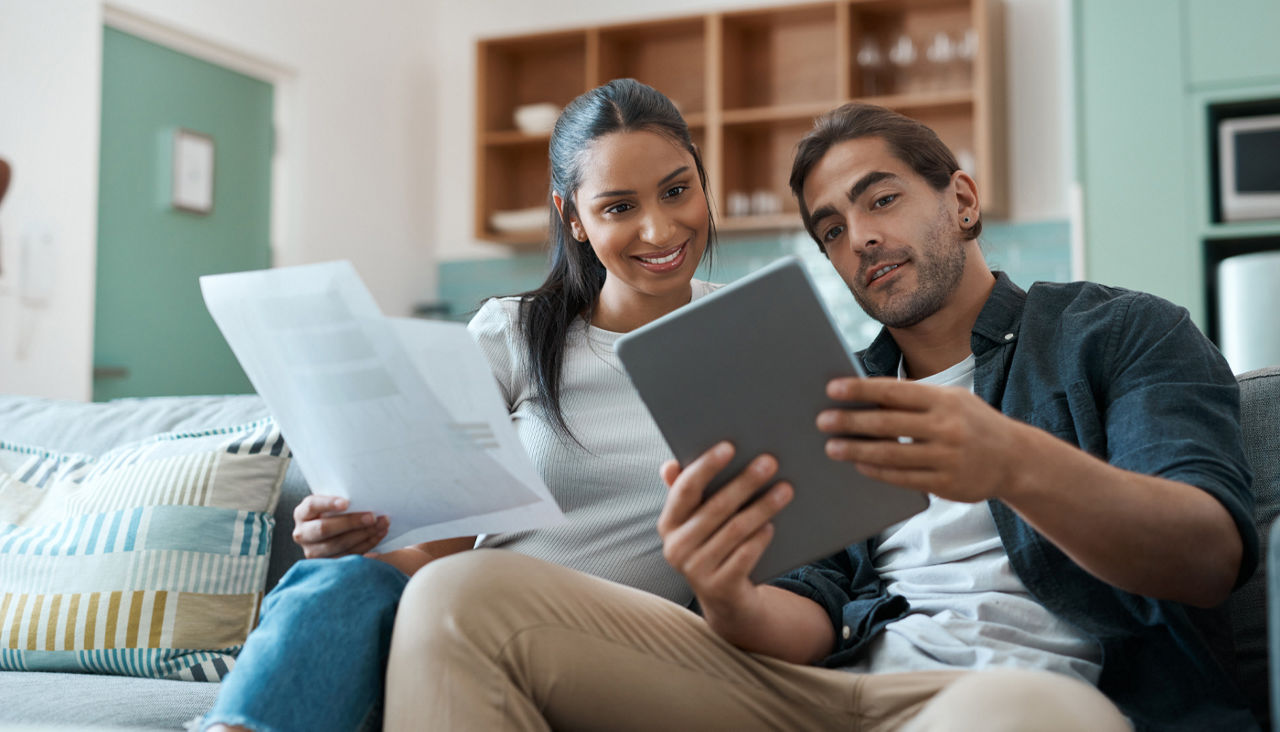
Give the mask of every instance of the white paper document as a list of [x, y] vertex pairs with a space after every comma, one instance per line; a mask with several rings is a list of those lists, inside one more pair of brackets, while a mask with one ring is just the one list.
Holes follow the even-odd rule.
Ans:
[[207, 307], [253, 385], [278, 422], [314, 493], [349, 498], [351, 511], [371, 511], [390, 516], [390, 532], [377, 552], [435, 539], [540, 528], [565, 519], [519, 442], [488, 364], [463, 324], [385, 318], [349, 262], [335, 262], [203, 277], [200, 283]]

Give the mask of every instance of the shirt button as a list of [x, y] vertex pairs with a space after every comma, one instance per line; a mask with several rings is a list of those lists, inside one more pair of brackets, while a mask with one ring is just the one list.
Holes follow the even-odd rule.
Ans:
[[851, 636], [851, 631], [850, 627], [846, 625], [847, 626], [843, 626], [841, 633], [843, 639], [848, 640]]
[[1008, 341], [1012, 340], [1015, 336], [1014, 333], [1010, 332], [1011, 333], [1006, 333], [1004, 336], [1004, 340]]

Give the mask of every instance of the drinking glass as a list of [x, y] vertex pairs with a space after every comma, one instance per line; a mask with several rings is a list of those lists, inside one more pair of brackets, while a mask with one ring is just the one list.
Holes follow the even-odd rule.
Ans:
[[929, 64], [926, 76], [927, 85], [934, 89], [943, 89], [952, 86], [952, 72], [954, 63], [957, 57], [956, 45], [947, 33], [938, 30], [933, 36], [925, 51], [925, 57]]
[[888, 52], [888, 59], [895, 68], [894, 75], [894, 83], [896, 92], [903, 92], [908, 90], [912, 84], [912, 68], [916, 63], [918, 56], [914, 41], [908, 34], [902, 33], [897, 38]]
[[855, 63], [860, 70], [861, 90], [861, 96], [873, 96], [885, 93], [886, 90], [881, 88], [883, 81], [885, 62], [877, 38], [871, 34], [863, 37], [855, 57]]

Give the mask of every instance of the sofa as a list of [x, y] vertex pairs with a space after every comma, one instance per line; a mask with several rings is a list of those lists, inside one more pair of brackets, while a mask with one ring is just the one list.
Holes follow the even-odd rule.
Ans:
[[[78, 729], [177, 730], [209, 709], [218, 691], [217, 683], [90, 673], [0, 671], [0, 730], [19, 724]], [[0, 395], [0, 441], [22, 443], [50, 450], [100, 455], [115, 447], [165, 433], [186, 435], [261, 422], [270, 415], [260, 398], [251, 396], [169, 397], [124, 400], [95, 404]], [[292, 510], [310, 491], [295, 461], [289, 463], [279, 486], [279, 497], [272, 512], [275, 519], [266, 567], [263, 591], [270, 589], [303, 553], [290, 539], [293, 528]], [[0, 583], [0, 596], [7, 589]]]
[[[1266, 603], [1280, 588], [1280, 527], [1275, 520], [1280, 510], [1280, 368], [1268, 368], [1239, 376], [1247, 454], [1255, 469], [1256, 519], [1263, 538], [1263, 564], [1250, 581], [1234, 593], [1226, 608], [1233, 621], [1233, 637], [1226, 640], [1226, 662], [1233, 665], [1264, 729], [1270, 729], [1271, 699], [1280, 699], [1280, 685], [1269, 678], [1269, 658], [1280, 657], [1280, 636], [1268, 643], [1267, 624], [1280, 628], [1280, 602]], [[102, 674], [35, 671], [0, 671], [0, 728], [23, 725], [80, 729], [176, 730], [208, 709], [217, 694], [217, 683], [184, 681]], [[258, 422], [269, 415], [257, 396], [175, 397], [120, 400], [99, 405], [0, 395], [0, 441], [19, 442], [55, 450], [99, 455], [118, 445], [161, 433], [186, 433]], [[293, 508], [309, 489], [295, 462], [285, 472], [273, 513], [275, 522], [264, 584], [268, 590], [302, 554], [291, 540]], [[1266, 530], [1275, 525], [1274, 535]]]

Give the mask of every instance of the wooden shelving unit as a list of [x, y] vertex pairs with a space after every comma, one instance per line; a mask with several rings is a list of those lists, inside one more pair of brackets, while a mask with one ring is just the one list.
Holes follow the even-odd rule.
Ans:
[[548, 103], [560, 108], [584, 91], [613, 78], [632, 76], [665, 92], [681, 109], [703, 154], [721, 231], [745, 232], [800, 228], [798, 209], [786, 186], [795, 143], [811, 126], [813, 118], [848, 100], [863, 100], [894, 109], [931, 125], [979, 181], [986, 215], [998, 218], [1006, 210], [1000, 0], [844, 0], [691, 16], [478, 41], [475, 234], [479, 239], [532, 248], [545, 243], [545, 224], [510, 229], [511, 212], [546, 209], [548, 195], [547, 132], [517, 130], [514, 111], [522, 105]]

